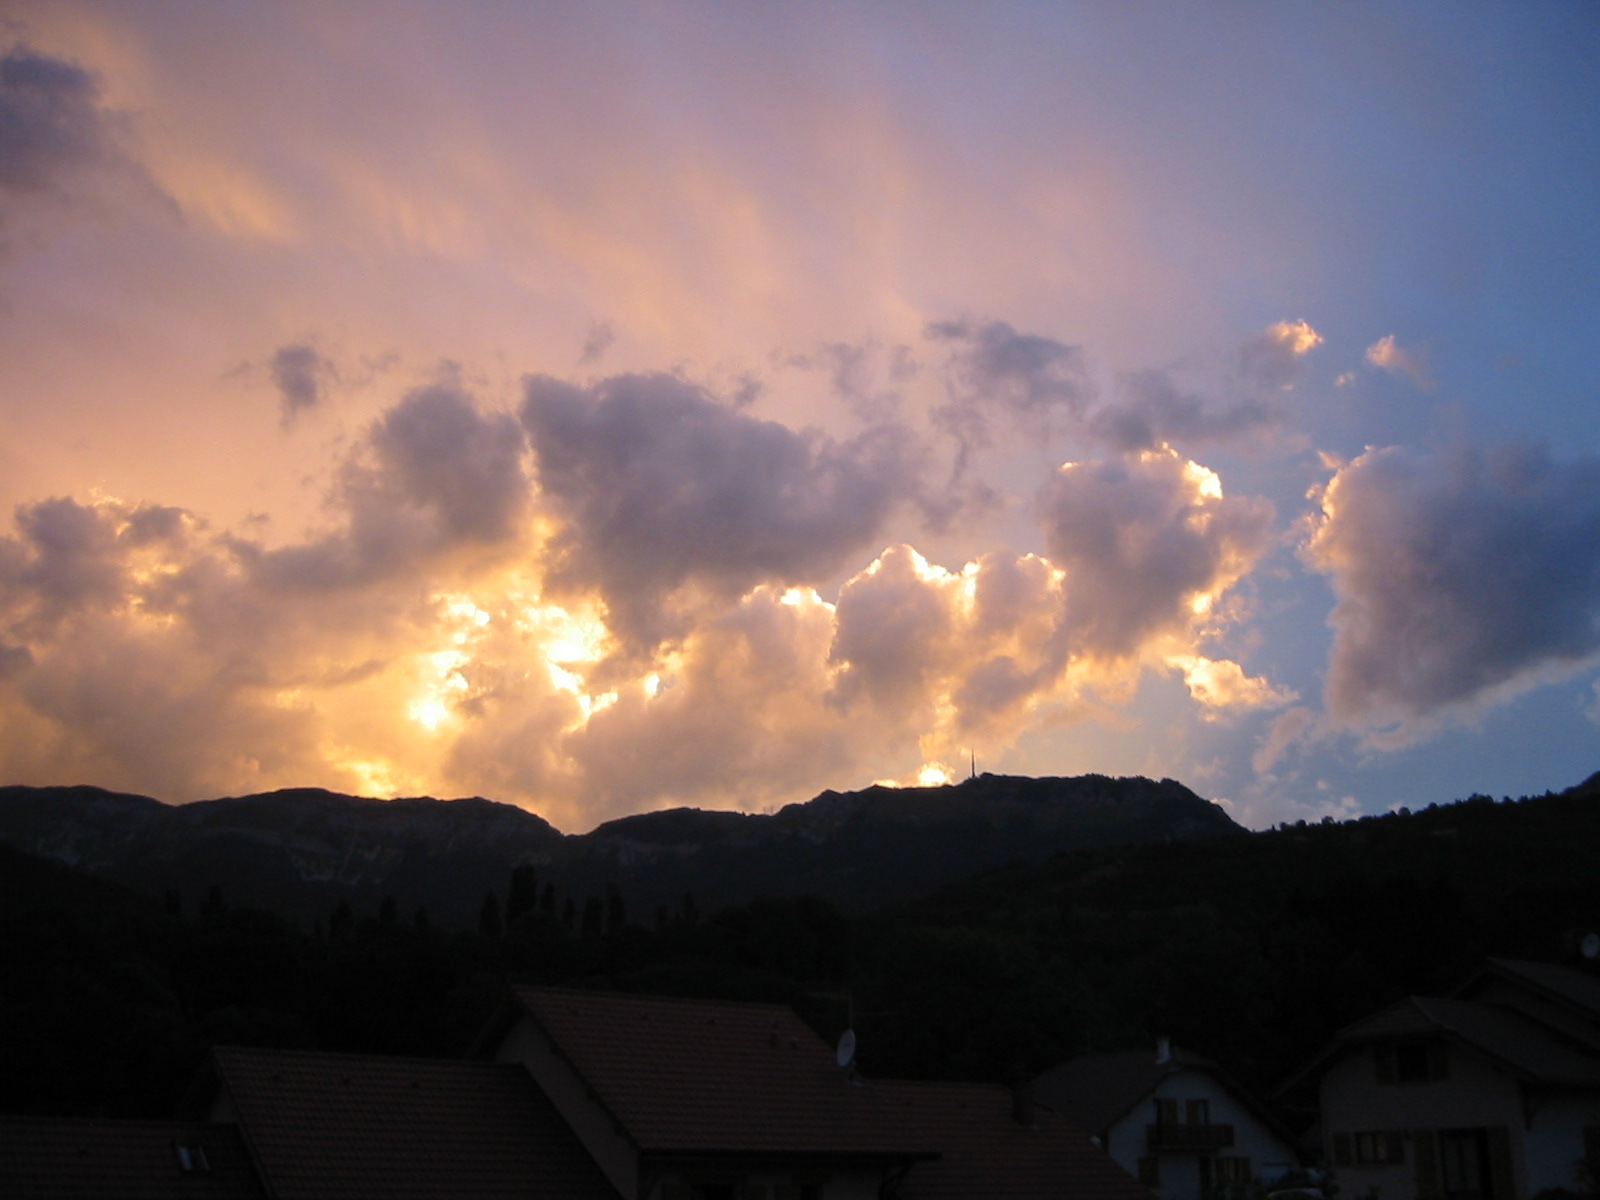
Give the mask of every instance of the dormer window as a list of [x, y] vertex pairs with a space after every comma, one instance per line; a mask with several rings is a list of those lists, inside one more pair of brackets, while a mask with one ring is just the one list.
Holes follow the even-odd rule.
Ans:
[[1380, 1084], [1408, 1084], [1442, 1080], [1448, 1077], [1448, 1064], [1445, 1044], [1438, 1041], [1407, 1041], [1375, 1046], [1376, 1081]]
[[203, 1147], [196, 1143], [177, 1142], [174, 1146], [180, 1169], [184, 1173], [197, 1172], [210, 1172], [210, 1167]]

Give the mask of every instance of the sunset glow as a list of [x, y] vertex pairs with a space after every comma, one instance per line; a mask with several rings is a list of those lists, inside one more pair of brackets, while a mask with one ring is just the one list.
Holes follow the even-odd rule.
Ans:
[[1600, 19], [1582, 3], [1473, 10], [1429, 2], [1373, 15], [1336, 6], [1163, 6], [1159, 22], [1135, 4], [587, 6], [552, 17], [539, 6], [376, 3], [156, 6], [92, 0], [18, 0], [0, 31], [0, 754], [10, 783], [90, 783], [179, 801], [305, 784], [387, 796], [480, 794], [533, 808], [569, 830], [667, 804], [760, 809], [875, 780], [958, 781], [971, 754], [995, 773], [1172, 776], [1222, 801], [1246, 824], [1566, 786], [1594, 771], [1600, 663], [1600, 475], [1592, 348], [1600, 342], [1600, 171], [1588, 115], [1600, 110]]

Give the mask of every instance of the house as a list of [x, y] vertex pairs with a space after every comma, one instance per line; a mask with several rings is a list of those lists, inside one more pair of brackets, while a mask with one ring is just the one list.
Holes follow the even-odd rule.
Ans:
[[237, 1128], [270, 1200], [376, 1200], [395, 1196], [480, 1198], [484, 1200], [617, 1200], [617, 1194], [552, 1104], [521, 1068], [482, 1062], [218, 1047], [184, 1103], [186, 1115], [204, 1118], [212, 1127]]
[[183, 1119], [175, 1122], [0, 1118], [0, 1195], [21, 1200], [389, 1200], [396, 1197], [484, 1200], [619, 1200], [617, 1194], [549, 1101], [520, 1068], [484, 1062], [396, 1058], [220, 1046], [183, 1101]]
[[0, 1195], [21, 1200], [355, 1200], [401, 1197], [447, 1200], [951, 1200], [977, 1195], [1017, 1200], [1152, 1200], [1080, 1128], [999, 1086], [869, 1081], [785, 1007], [516, 987], [471, 1060], [440, 1060], [218, 1047], [184, 1099], [178, 1122], [79, 1122], [0, 1117]]
[[1023, 1198], [1072, 1195], [1087, 1200], [1149, 1200], [1148, 1193], [1106, 1158], [1083, 1133], [1053, 1114], [1041, 1121], [1004, 1088], [883, 1082], [866, 1079], [785, 1007], [519, 986], [489, 1039], [495, 1060], [522, 1065], [548, 1094], [621, 1194], [645, 1200], [855, 1200], [891, 1195], [916, 1200], [977, 1194]]
[[1574, 968], [1499, 959], [1489, 961], [1448, 997], [1409, 997], [1343, 1029], [1301, 1076], [1317, 1083], [1325, 1153], [1344, 1192], [1390, 1200], [1525, 1200], [1549, 1189], [1574, 1189], [1593, 1181], [1600, 1158], [1600, 979]]
[[1151, 1200], [1151, 1193], [1109, 1158], [1088, 1134], [1060, 1115], [1033, 1105], [1030, 1096], [992, 1085], [893, 1082], [873, 1084], [891, 1104], [905, 1106], [907, 1116], [932, 1135], [941, 1149], [937, 1160], [918, 1162], [898, 1185], [898, 1200], [970, 1200], [974, 1197], [1002, 1197], [1013, 1200]]
[[189, 1122], [9, 1116], [0, 1118], [0, 1195], [16, 1200], [266, 1200], [237, 1129]]
[[1209, 1059], [1175, 1048], [1164, 1038], [1154, 1051], [1101, 1054], [1070, 1060], [1038, 1077], [1033, 1086], [1040, 1102], [1060, 1112], [1099, 1138], [1110, 1157], [1164, 1200], [1208, 1200], [1221, 1186], [1273, 1181], [1300, 1166], [1293, 1139], [1262, 1106]]

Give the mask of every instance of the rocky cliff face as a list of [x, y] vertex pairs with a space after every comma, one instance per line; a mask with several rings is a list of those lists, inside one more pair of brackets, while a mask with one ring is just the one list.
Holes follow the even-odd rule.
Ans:
[[851, 910], [908, 899], [987, 867], [1074, 849], [1242, 832], [1222, 811], [1174, 781], [1091, 777], [1037, 779], [986, 775], [949, 787], [828, 792], [769, 816], [677, 809], [611, 821], [584, 835], [563, 835], [534, 813], [479, 798], [368, 800], [308, 788], [170, 806], [153, 799], [86, 788], [0, 788], [0, 841], [33, 854], [93, 870], [156, 894], [177, 889], [195, 905], [216, 885], [226, 899], [311, 920], [328, 915], [342, 898], [359, 912], [374, 912], [384, 897], [394, 898], [403, 917], [423, 906], [439, 924], [465, 925], [474, 921], [486, 890], [504, 893], [513, 865], [532, 864], [539, 880], [579, 903], [613, 885], [624, 893], [635, 919], [647, 918], [662, 904], [674, 910], [693, 892], [701, 912], [767, 894], [817, 894]]

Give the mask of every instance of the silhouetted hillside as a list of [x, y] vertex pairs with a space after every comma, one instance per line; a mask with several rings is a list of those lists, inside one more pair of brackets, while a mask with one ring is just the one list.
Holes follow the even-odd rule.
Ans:
[[374, 801], [308, 788], [174, 806], [90, 788], [0, 788], [0, 843], [91, 870], [158, 895], [177, 890], [191, 905], [219, 886], [227, 900], [305, 920], [324, 918], [343, 900], [356, 912], [375, 913], [387, 897], [406, 915], [424, 907], [436, 923], [462, 928], [477, 924], [486, 890], [503, 890], [514, 865], [531, 864], [538, 879], [578, 905], [617, 888], [638, 913], [678, 907], [691, 892], [703, 913], [765, 895], [819, 895], [852, 912], [912, 897], [987, 867], [1073, 849], [1243, 832], [1219, 809], [1173, 781], [1104, 778], [1031, 779], [986, 775], [951, 787], [830, 792], [771, 816], [678, 809], [624, 818], [582, 835], [563, 835], [531, 812], [481, 799]]
[[[574, 905], [552, 904], [525, 872], [499, 880], [500, 902], [469, 930], [446, 929], [392, 905], [361, 912], [344, 903], [314, 922], [295, 922], [218, 895], [192, 902], [146, 898], [104, 878], [0, 848], [0, 1110], [83, 1114], [163, 1115], [213, 1042], [404, 1054], [460, 1053], [494, 1007], [507, 980], [791, 1003], [830, 1038], [853, 1024], [861, 1067], [868, 1075], [996, 1080], [1089, 1051], [1150, 1047], [1159, 1035], [1216, 1058], [1263, 1091], [1283, 1080], [1342, 1026], [1408, 993], [1438, 994], [1487, 955], [1576, 963], [1585, 934], [1600, 929], [1600, 877], [1592, 867], [1600, 836], [1600, 777], [1564, 793], [1509, 802], [1479, 796], [1417, 812], [1247, 832], [1095, 847], [995, 867], [896, 907], [851, 915], [820, 898], [769, 896], [709, 911], [681, 904], [653, 912], [614, 888]], [[784, 837], [869, 848], [880, 824], [906, 846], [916, 824], [971, 830], [973, 795], [952, 787], [927, 797], [877, 791], [830, 797], [766, 818], [678, 812], [614, 823], [605, 854], [625, 843], [648, 860], [689, 847], [755, 846], [788, 824]], [[1075, 802], [1024, 786], [983, 806], [1001, 830], [1032, 805], [1036, 822], [1118, 804], [1118, 781], [1088, 781]], [[1173, 785], [1128, 780], [1152, 813], [1197, 811]], [[311, 809], [342, 812], [342, 798], [311, 798]], [[977, 780], [976, 796], [1014, 786], [1006, 780]]]
[[876, 1031], [888, 1073], [925, 1070], [928, 1062], [967, 1055], [979, 1074], [1009, 1056], [1047, 1062], [1090, 1051], [1143, 1048], [1160, 1035], [1219, 1059], [1258, 1085], [1272, 1084], [1341, 1026], [1406, 994], [1437, 994], [1486, 955], [1573, 962], [1583, 934], [1600, 929], [1600, 775], [1562, 794], [1500, 802], [1478, 795], [1458, 803], [1346, 822], [1298, 823], [1245, 836], [1075, 853], [987, 872], [881, 916], [876, 950], [864, 959], [856, 996], [863, 1007], [896, 1013]]

